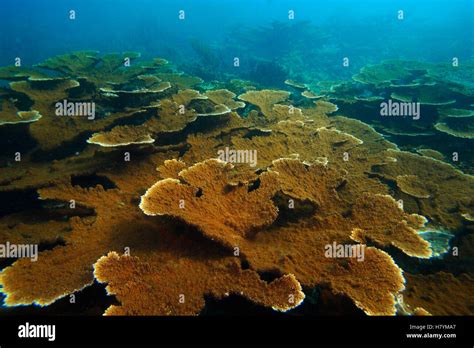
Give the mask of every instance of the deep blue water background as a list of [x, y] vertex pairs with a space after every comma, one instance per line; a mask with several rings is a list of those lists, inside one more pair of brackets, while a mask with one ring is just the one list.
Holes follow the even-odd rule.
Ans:
[[[307, 21], [319, 28], [322, 34], [330, 32], [335, 45], [343, 47], [341, 55], [349, 57], [362, 66], [370, 56], [375, 61], [388, 58], [404, 58], [433, 61], [448, 61], [454, 56], [464, 59], [473, 56], [474, 16], [474, 0], [309, 0], [0, 0], [0, 65], [11, 65], [15, 57], [21, 57], [23, 65], [34, 64], [56, 54], [77, 50], [98, 50], [104, 52], [140, 51], [144, 57], [165, 57], [179, 64], [194, 60], [195, 51], [189, 42], [198, 42], [217, 52], [222, 49], [221, 56], [232, 65], [231, 57], [252, 54], [243, 47], [225, 45], [236, 32], [268, 25], [275, 21], [288, 22], [288, 13], [290, 9], [295, 11], [295, 19], [292, 23]], [[265, 45], [284, 46], [293, 38], [277, 36]], [[318, 40], [309, 34], [305, 38], [303, 32], [298, 39], [307, 41], [308, 47], [318, 44]], [[186, 10], [186, 18], [183, 22], [177, 18], [179, 10]], [[397, 19], [398, 9], [404, 10], [405, 18], [402, 22]], [[76, 20], [68, 19], [70, 9], [76, 10]], [[360, 54], [360, 45], [371, 48], [369, 53]], [[271, 56], [271, 47], [264, 47], [262, 55]]]

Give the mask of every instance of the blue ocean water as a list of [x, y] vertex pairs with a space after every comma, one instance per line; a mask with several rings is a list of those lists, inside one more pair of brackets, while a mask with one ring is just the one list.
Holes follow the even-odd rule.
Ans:
[[[117, 0], [2, 0], [0, 15], [0, 65], [11, 65], [15, 57], [21, 57], [23, 64], [33, 64], [55, 55], [77, 50], [98, 50], [104, 52], [140, 51], [144, 57], [164, 57], [185, 65], [196, 58], [196, 46], [208, 50], [219, 57], [223, 66], [230, 63], [233, 56], [257, 55], [270, 60], [283, 51], [288, 52], [293, 42], [303, 42], [308, 48], [309, 55], [298, 58], [312, 62], [311, 49], [322, 44], [321, 38], [325, 36], [324, 45], [337, 50], [339, 56], [350, 57], [356, 68], [370, 61], [393, 58], [402, 58], [433, 61], [445, 61], [454, 56], [464, 59], [473, 56], [474, 16], [473, 0], [429, 0], [413, 1], [409, 0], [363, 1], [337, 0]], [[296, 30], [285, 35], [283, 30], [256, 44], [257, 52], [247, 44], [247, 40], [255, 40], [259, 36], [252, 29], [270, 27], [273, 23], [297, 26], [299, 22], [308, 24], [315, 30]], [[313, 64], [333, 64], [330, 58], [326, 61], [320, 59]], [[180, 10], [185, 11], [185, 20], [178, 19]], [[75, 11], [75, 20], [69, 18], [71, 10]], [[403, 11], [403, 21], [398, 18], [399, 10]], [[289, 19], [289, 11], [294, 11], [294, 19]]]

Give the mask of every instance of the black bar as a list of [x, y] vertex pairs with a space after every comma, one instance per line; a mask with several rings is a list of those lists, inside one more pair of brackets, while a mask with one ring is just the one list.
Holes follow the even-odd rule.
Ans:
[[[131, 344], [135, 346], [148, 343], [163, 344], [249, 344], [283, 344], [287, 345], [304, 344], [341, 344], [414, 345], [418, 346], [425, 345], [471, 346], [474, 341], [473, 328], [473, 317], [366, 317], [358, 318], [336, 317], [299, 317], [277, 318], [255, 317], [98, 317], [36, 317], [14, 316], [0, 319], [0, 346], [4, 348], [13, 345], [34, 345], [97, 344], [104, 345]], [[47, 338], [18, 338], [18, 327], [26, 323], [39, 325], [54, 324], [56, 336], [54, 342], [49, 342]], [[407, 338], [407, 334], [425, 333], [456, 334], [456, 338]], [[410, 325], [425, 326], [424, 330], [410, 328]], [[432, 325], [433, 329], [427, 329], [427, 325]]]

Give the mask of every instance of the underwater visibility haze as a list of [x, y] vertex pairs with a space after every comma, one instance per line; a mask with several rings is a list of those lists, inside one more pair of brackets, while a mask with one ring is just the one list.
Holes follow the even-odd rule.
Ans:
[[0, 19], [0, 318], [18, 314], [91, 315], [224, 315], [321, 316], [411, 315], [473, 316], [474, 312], [474, 5], [472, 0], [373, 1], [209, 0], [65, 1], [1, 0]]

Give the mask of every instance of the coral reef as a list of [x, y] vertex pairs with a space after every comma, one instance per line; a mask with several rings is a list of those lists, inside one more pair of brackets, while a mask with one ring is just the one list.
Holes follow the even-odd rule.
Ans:
[[385, 180], [395, 182], [406, 205], [411, 201], [415, 201], [419, 213], [440, 225], [452, 230], [460, 229], [464, 225], [462, 214], [473, 210], [474, 204], [474, 178], [461, 172], [449, 164], [432, 158], [390, 149], [388, 152], [396, 161], [374, 166], [373, 171]]
[[228, 107], [229, 109], [234, 110], [236, 109], [245, 107], [245, 103], [233, 100], [236, 96], [237, 95], [228, 90], [224, 89], [219, 89], [221, 90], [211, 90], [207, 91], [204, 95], [210, 99], [210, 100], [216, 104], [222, 104]]
[[93, 144], [99, 145], [104, 147], [108, 147], [125, 146], [133, 144], [149, 144], [154, 142], [154, 139], [148, 134], [147, 134], [145, 129], [127, 126], [116, 126], [112, 131], [103, 133], [96, 133], [91, 136], [87, 141], [88, 143]]
[[455, 137], [472, 139], [474, 136], [474, 124], [471, 117], [474, 117], [474, 110], [463, 109], [449, 108], [447, 109], [440, 110], [441, 122], [436, 123], [434, 127], [439, 131], [443, 132]]
[[405, 274], [407, 282], [407, 288], [404, 292], [404, 298], [406, 303], [413, 307], [420, 307], [427, 311], [433, 315], [473, 315], [472, 300], [472, 290], [474, 286], [474, 279], [469, 274], [462, 274], [458, 276], [443, 272], [427, 275], [416, 274], [418, 275]]
[[[304, 295], [298, 282], [293, 275], [284, 276], [269, 283], [262, 281], [256, 272], [249, 270], [242, 270], [240, 264], [235, 258], [229, 257], [213, 260], [208, 260], [208, 254], [200, 255], [187, 255], [181, 245], [173, 243], [173, 254], [167, 259], [160, 255], [151, 255], [144, 262], [137, 257], [121, 256], [115, 253], [110, 253], [98, 260], [94, 267], [94, 273], [97, 280], [109, 283], [107, 288], [108, 292], [116, 295], [121, 304], [120, 306], [112, 306], [107, 309], [105, 315], [197, 315], [205, 306], [204, 295], [209, 294], [216, 298], [222, 298], [234, 294], [246, 297], [259, 304], [270, 307], [279, 311], [286, 311], [299, 305], [304, 300]], [[151, 296], [142, 296], [146, 292]]]
[[[0, 215], [0, 243], [43, 243], [36, 262], [22, 258], [13, 261], [0, 270], [0, 287], [6, 307], [35, 304], [45, 306], [99, 281], [118, 302], [107, 309], [106, 315], [197, 315], [203, 312], [208, 297], [220, 299], [236, 294], [258, 305], [284, 312], [292, 310], [305, 301], [305, 293], [319, 288], [328, 296], [339, 296], [369, 315], [471, 314], [469, 295], [446, 299], [455, 287], [467, 295], [472, 284], [472, 274], [453, 275], [447, 271], [424, 274], [411, 265], [443, 258], [455, 240], [469, 256], [474, 204], [474, 178], [448, 162], [447, 152], [426, 146], [416, 146], [418, 154], [404, 151], [377, 131], [384, 129], [393, 136], [405, 134], [451, 134], [457, 141], [466, 140], [472, 113], [470, 84], [443, 65], [411, 62], [391, 61], [363, 68], [350, 82], [319, 81], [311, 83], [295, 77], [280, 80], [281, 90], [262, 88], [251, 80], [209, 81], [182, 72], [162, 58], [142, 62], [138, 53], [106, 54], [77, 52], [48, 59], [34, 68], [0, 68], [0, 79], [10, 81], [1, 91], [0, 130], [12, 147], [23, 145], [19, 162], [9, 154], [1, 155], [0, 195], [28, 197], [29, 209], [13, 208]], [[396, 122], [379, 124], [342, 116], [348, 111], [369, 109], [389, 97], [404, 101], [416, 101], [428, 108], [432, 117], [416, 126], [398, 126]], [[56, 103], [66, 101], [95, 104], [95, 118], [57, 116]], [[341, 245], [358, 255], [331, 255], [326, 250]], [[397, 263], [397, 259], [410, 260], [405, 271]], [[26, 141], [17, 137], [10, 130], [26, 135]], [[262, 63], [258, 69], [277, 69]], [[405, 302], [396, 299], [403, 293]], [[444, 231], [438, 235], [426, 231]]]
[[239, 95], [239, 99], [252, 104], [258, 107], [264, 116], [271, 117], [272, 111], [273, 106], [278, 103], [284, 101], [288, 98], [289, 94], [290, 93], [286, 91], [263, 90], [259, 91], [250, 91], [243, 94]]
[[39, 112], [35, 110], [29, 111], [18, 111], [15, 107], [13, 103], [5, 100], [2, 103], [2, 108], [0, 112], [0, 125], [14, 124], [23, 123], [30, 123], [38, 121], [42, 117]]
[[[392, 270], [385, 272], [385, 277], [371, 286], [371, 298], [378, 298], [377, 304], [352, 287], [346, 287], [350, 275], [343, 276], [340, 269], [329, 270], [325, 267], [333, 261], [324, 256], [324, 246], [336, 240], [342, 242], [350, 237], [361, 242], [363, 238], [370, 239], [381, 245], [392, 243], [411, 255], [430, 257], [429, 244], [418, 236], [415, 229], [423, 225], [424, 220], [416, 215], [404, 217], [397, 205], [382, 197], [364, 197], [372, 206], [368, 207], [356, 203], [349, 218], [344, 219], [342, 212], [337, 215], [343, 205], [336, 192], [343, 180], [335, 171], [318, 162], [308, 167], [297, 159], [281, 159], [273, 162], [270, 171], [264, 172], [258, 176], [259, 184], [258, 188], [249, 192], [248, 179], [238, 180], [235, 176], [228, 178], [233, 166], [214, 160], [206, 161], [179, 172], [178, 179], [165, 179], [152, 186], [142, 198], [140, 207], [148, 215], [171, 215], [199, 228], [203, 235], [230, 248], [238, 247], [251, 265], [262, 271], [277, 270], [281, 273], [292, 272], [305, 286], [314, 286], [323, 282], [329, 282], [336, 293], [342, 293], [352, 298], [359, 307], [371, 314], [394, 314], [394, 307], [389, 297], [404, 287], [399, 269], [377, 249], [371, 248], [363, 268], [358, 267], [357, 260], [348, 267], [362, 281], [368, 280], [371, 267], [375, 272], [380, 266]], [[278, 191], [300, 201], [308, 200], [315, 205], [316, 213], [309, 221], [296, 227], [271, 227], [269, 232], [256, 232], [271, 225], [277, 215], [277, 210], [270, 198]], [[292, 262], [277, 261], [275, 251]], [[393, 233], [376, 234], [380, 231], [385, 231], [392, 227]], [[319, 270], [313, 274], [308, 269]], [[187, 205], [180, 206], [180, 199]], [[325, 277], [317, 278], [322, 272]], [[389, 202], [381, 204], [380, 200]]]
[[[470, 143], [472, 138], [472, 84], [468, 78], [471, 74], [472, 58], [457, 66], [445, 63], [439, 63], [396, 61], [388, 61], [362, 68], [359, 74], [354, 75], [353, 82], [344, 82], [325, 92], [325, 97], [338, 104], [344, 114], [370, 124], [378, 131], [407, 149], [420, 147], [422, 145], [440, 153], [436, 158], [444, 161], [448, 161], [460, 169], [471, 174], [474, 158]], [[380, 112], [384, 104], [396, 104], [401, 107], [414, 107], [419, 109], [394, 117], [383, 117]], [[463, 148], [464, 155], [462, 159], [449, 160], [454, 152], [458, 152]], [[404, 76], [405, 80], [397, 80], [397, 76]]]
[[358, 82], [366, 84], [371, 84], [377, 87], [381, 87], [388, 86], [392, 87], [397, 86], [415, 86], [424, 83], [423, 79], [427, 72], [423, 70], [423, 64], [421, 63], [409, 61], [399, 61], [393, 60], [391, 61], [386, 61], [381, 64], [365, 66], [361, 69], [359, 73], [353, 76], [353, 79]]

